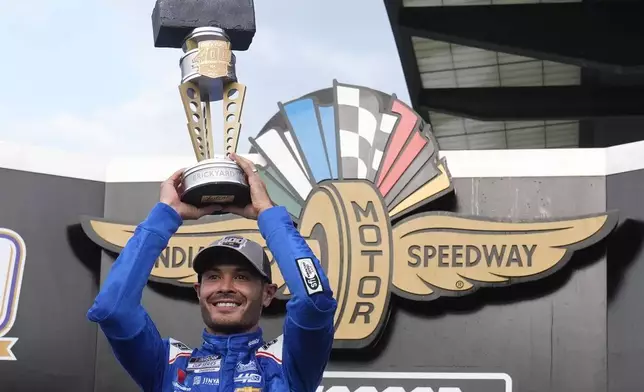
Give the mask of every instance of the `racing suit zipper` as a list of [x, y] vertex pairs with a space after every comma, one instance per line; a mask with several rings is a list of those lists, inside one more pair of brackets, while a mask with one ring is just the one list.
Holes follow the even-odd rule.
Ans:
[[222, 364], [220, 372], [220, 383], [219, 392], [234, 392], [234, 371], [236, 363], [236, 357], [234, 351], [231, 351], [230, 346], [230, 338], [227, 342], [227, 347], [222, 359]]

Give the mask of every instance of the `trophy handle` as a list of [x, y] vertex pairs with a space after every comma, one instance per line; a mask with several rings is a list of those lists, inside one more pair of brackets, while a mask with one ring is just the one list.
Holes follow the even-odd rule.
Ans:
[[196, 83], [190, 82], [184, 82], [179, 87], [180, 93], [185, 113], [188, 120], [187, 126], [195, 155], [198, 161], [213, 158], [213, 151], [212, 134], [210, 130], [211, 124], [211, 117], [209, 101], [207, 99], [202, 106], [202, 99], [200, 91]]
[[246, 86], [238, 82], [231, 82], [224, 85], [223, 94], [224, 135], [224, 150], [226, 154], [229, 153], [236, 152], [241, 128], [241, 118], [246, 92]]

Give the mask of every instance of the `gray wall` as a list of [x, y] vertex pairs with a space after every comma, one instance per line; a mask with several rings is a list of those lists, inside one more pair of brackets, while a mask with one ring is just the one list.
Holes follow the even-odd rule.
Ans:
[[[460, 298], [443, 298], [424, 304], [413, 303], [397, 298], [393, 300], [393, 311], [384, 337], [375, 351], [361, 353], [349, 352], [335, 352], [328, 370], [398, 371], [456, 371], [467, 372], [490, 371], [506, 372], [513, 378], [516, 391], [606, 391], [606, 262], [601, 244], [578, 253], [564, 268], [548, 278], [507, 288], [482, 289], [476, 294]], [[456, 196], [444, 198], [431, 207], [452, 210], [460, 213], [512, 219], [567, 216], [606, 211], [605, 182], [603, 178], [483, 179], [455, 179]], [[163, 336], [172, 336], [192, 346], [199, 346], [203, 326], [193, 292], [150, 283], [144, 292], [143, 302]], [[158, 183], [142, 184], [110, 184], [106, 185], [105, 218], [135, 223], [143, 220], [158, 198]], [[104, 337], [98, 333], [96, 391], [137, 391], [134, 384], [116, 362]], [[278, 314], [264, 319], [263, 326], [267, 340], [280, 334], [282, 316]], [[103, 254], [101, 273], [103, 280], [113, 260], [111, 255]]]
[[609, 240], [608, 253], [609, 260], [608, 281], [608, 358], [609, 392], [640, 391], [644, 383], [644, 375], [641, 370], [644, 359], [644, 319], [642, 302], [644, 298], [644, 252], [642, 246], [644, 239], [644, 171], [640, 170], [607, 177], [607, 202], [608, 208], [620, 210], [620, 230]]
[[[644, 322], [639, 302], [644, 296], [644, 249], [644, 207], [644, 170], [601, 178], [454, 179], [456, 193], [434, 202], [428, 209], [455, 211], [459, 213], [512, 219], [567, 216], [619, 209], [621, 225], [609, 238], [607, 264], [602, 243], [577, 253], [564, 268], [548, 278], [505, 288], [484, 289], [463, 298], [443, 298], [422, 304], [393, 297], [391, 317], [380, 344], [370, 352], [334, 352], [328, 370], [506, 372], [513, 378], [516, 391], [634, 391], [644, 384], [644, 376], [637, 367], [644, 362], [644, 336], [640, 331]], [[0, 226], [17, 231], [26, 240], [28, 254], [17, 320], [8, 337], [20, 338], [13, 350], [19, 361], [0, 361], [1, 390], [15, 391], [56, 390], [75, 391], [137, 391], [136, 387], [117, 363], [102, 334], [84, 317], [97, 292], [99, 276], [104, 279], [114, 258], [89, 241], [78, 225], [80, 215], [89, 215], [133, 223], [141, 222], [158, 199], [158, 183], [111, 184], [1, 169]], [[199, 346], [202, 323], [192, 290], [149, 283], [142, 300], [164, 336], [172, 336], [194, 346]], [[281, 329], [282, 313], [273, 311], [262, 320], [267, 340], [278, 335]]]
[[101, 183], [4, 169], [0, 169], [0, 226], [14, 230], [22, 236], [26, 244], [27, 256], [16, 322], [7, 336], [20, 338], [13, 349], [18, 361], [0, 361], [0, 390], [16, 392], [26, 391], [92, 391], [94, 383], [96, 328], [84, 317], [98, 290], [98, 273], [100, 249], [87, 239], [77, 223], [80, 214], [103, 215], [105, 185]]

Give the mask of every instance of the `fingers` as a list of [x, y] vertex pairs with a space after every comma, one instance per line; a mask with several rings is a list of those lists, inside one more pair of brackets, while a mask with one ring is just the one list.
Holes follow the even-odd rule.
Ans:
[[249, 185], [260, 186], [265, 189], [265, 185], [262, 180], [258, 173], [258, 169], [256, 167], [253, 162], [236, 154], [232, 153], [234, 154], [233, 158], [237, 164], [241, 167], [245, 174], [248, 180]]
[[185, 169], [186, 168], [181, 168], [175, 172], [168, 178], [167, 182], [171, 183], [175, 185], [179, 182], [180, 182], [182, 176]]
[[257, 169], [256, 169], [254, 164], [249, 160], [240, 156], [235, 153], [231, 153], [231, 156], [235, 162], [239, 165], [248, 177], [250, 178], [256, 174], [257, 174]]
[[184, 204], [182, 217], [183, 215], [185, 219], [200, 219], [201, 217], [209, 215], [217, 211], [222, 211], [222, 205], [210, 205], [203, 207], [199, 208], [189, 205]]

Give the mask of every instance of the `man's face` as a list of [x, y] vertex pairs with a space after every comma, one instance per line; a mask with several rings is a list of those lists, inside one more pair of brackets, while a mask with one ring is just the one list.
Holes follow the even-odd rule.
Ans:
[[203, 273], [201, 282], [194, 285], [199, 299], [202, 317], [210, 333], [227, 334], [241, 333], [255, 330], [258, 325], [263, 307], [269, 305], [276, 291], [276, 286], [265, 282], [252, 267], [243, 263], [237, 263], [230, 261], [223, 260], [213, 265], [210, 269]]

